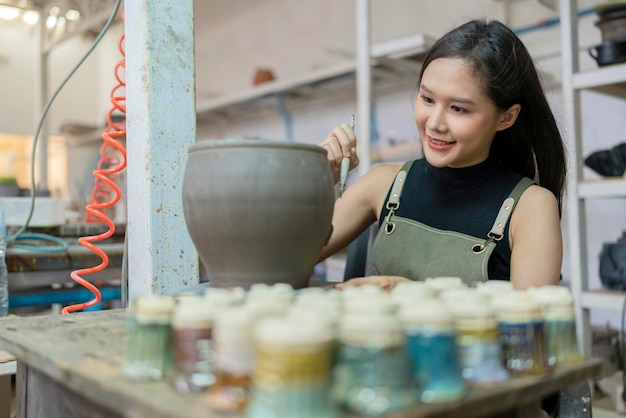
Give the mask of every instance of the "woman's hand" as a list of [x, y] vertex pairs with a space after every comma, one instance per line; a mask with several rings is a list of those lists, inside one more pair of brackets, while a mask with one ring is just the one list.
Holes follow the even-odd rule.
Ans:
[[333, 174], [334, 181], [336, 184], [339, 180], [342, 161], [344, 157], [350, 158], [350, 170], [359, 165], [359, 159], [356, 153], [356, 137], [353, 130], [349, 125], [345, 123], [334, 129], [320, 145], [327, 150], [327, 156], [331, 170]]
[[372, 285], [380, 287], [384, 290], [389, 291], [399, 283], [405, 281], [411, 281], [408, 279], [403, 277], [397, 276], [366, 276], [368, 277], [357, 278], [351, 279], [345, 282], [335, 285], [335, 288], [341, 290], [345, 289], [347, 287], [355, 286]]

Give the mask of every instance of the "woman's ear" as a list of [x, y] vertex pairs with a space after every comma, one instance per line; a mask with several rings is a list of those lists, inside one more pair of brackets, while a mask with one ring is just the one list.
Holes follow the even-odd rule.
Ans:
[[518, 116], [521, 109], [521, 104], [515, 104], [510, 107], [504, 111], [500, 113], [499, 118], [499, 122], [498, 131], [504, 130], [512, 126], [515, 122]]

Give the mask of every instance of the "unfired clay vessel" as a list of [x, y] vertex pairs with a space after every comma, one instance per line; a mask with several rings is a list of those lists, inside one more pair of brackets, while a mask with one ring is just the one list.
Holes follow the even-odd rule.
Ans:
[[183, 209], [188, 230], [206, 270], [212, 286], [220, 287], [241, 286], [248, 288], [255, 283], [289, 283], [295, 288], [306, 287], [322, 248], [330, 235], [334, 198], [333, 180], [324, 149], [314, 145], [264, 140], [225, 140], [201, 141], [190, 147], [183, 183]]

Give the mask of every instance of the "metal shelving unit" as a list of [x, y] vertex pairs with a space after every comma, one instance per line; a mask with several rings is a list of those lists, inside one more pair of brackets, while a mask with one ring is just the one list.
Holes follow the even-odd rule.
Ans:
[[[206, 120], [211, 117], [234, 118], [257, 114], [267, 108], [276, 109], [276, 98], [279, 94], [292, 105], [303, 102], [310, 102], [318, 99], [325, 100], [340, 95], [356, 95], [355, 79], [358, 65], [357, 60], [348, 60], [331, 66], [288, 78], [275, 80], [226, 95], [198, 100], [196, 110], [199, 119]], [[372, 45], [370, 51], [370, 61], [373, 83], [384, 88], [386, 86], [390, 87], [409, 80], [414, 82], [419, 72], [424, 54], [434, 42], [433, 38], [423, 34], [417, 34], [412, 36]]]
[[626, 64], [617, 64], [585, 71], [579, 71], [577, 0], [560, 0], [561, 31], [563, 74], [563, 95], [566, 117], [570, 124], [568, 130], [571, 134], [567, 198], [568, 224], [570, 239], [571, 287], [576, 303], [576, 317], [579, 342], [585, 356], [590, 356], [592, 352], [592, 341], [590, 319], [590, 310], [598, 309], [621, 311], [626, 296], [626, 292], [603, 290], [590, 290], [587, 260], [588, 252], [586, 235], [587, 231], [586, 200], [602, 198], [626, 198], [626, 179], [606, 179], [589, 181], [583, 178], [582, 136], [581, 121], [581, 91], [590, 89], [626, 99]]

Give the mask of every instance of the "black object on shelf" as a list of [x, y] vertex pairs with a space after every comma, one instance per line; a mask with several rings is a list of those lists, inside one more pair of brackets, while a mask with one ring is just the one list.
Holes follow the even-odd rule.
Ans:
[[600, 175], [607, 177], [618, 177], [623, 176], [626, 171], [626, 143], [622, 143], [608, 150], [601, 150], [593, 153], [586, 157], [584, 161], [586, 166], [590, 168]]
[[589, 55], [597, 62], [598, 66], [603, 66], [626, 62], [626, 40], [604, 40], [601, 44], [590, 47], [588, 50]]
[[616, 242], [610, 243], [604, 243], [600, 255], [600, 265], [599, 270], [601, 283], [609, 289], [622, 290], [626, 290], [626, 231], [624, 231], [621, 237]]

